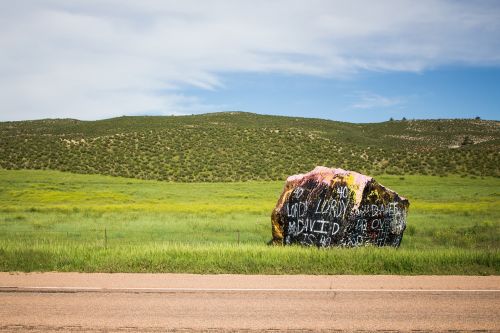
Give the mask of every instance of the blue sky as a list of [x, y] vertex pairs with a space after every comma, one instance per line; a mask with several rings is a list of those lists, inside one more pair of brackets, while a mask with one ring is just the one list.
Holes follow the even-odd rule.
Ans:
[[306, 116], [352, 122], [376, 122], [405, 117], [409, 119], [462, 118], [470, 118], [478, 116], [484, 119], [500, 119], [500, 68], [451, 67], [425, 71], [421, 73], [379, 73], [363, 73], [348, 79], [334, 79], [295, 75], [259, 74], [229, 75], [224, 76], [225, 87], [215, 90], [193, 89], [187, 91], [199, 97], [207, 103], [216, 106], [215, 109], [249, 111], [264, 114]]
[[322, 118], [354, 122], [375, 122], [403, 118], [468, 118], [478, 116], [484, 119], [500, 120], [500, 2], [492, 0], [461, 1], [441, 0], [416, 1], [412, 0], [347, 1], [333, 0], [180, 1], [168, 0], [75, 0], [70, 2], [61, 0], [18, 1], [0, 2], [0, 121], [48, 118], [102, 119], [124, 115], [178, 115], [235, 110], [260, 113]]

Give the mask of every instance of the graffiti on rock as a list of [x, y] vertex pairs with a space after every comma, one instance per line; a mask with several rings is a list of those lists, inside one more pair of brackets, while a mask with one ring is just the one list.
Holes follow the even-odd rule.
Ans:
[[272, 215], [273, 233], [273, 241], [284, 245], [297, 244], [322, 247], [338, 246], [353, 247], [368, 245], [387, 246], [399, 247], [406, 225], [406, 217], [409, 204], [407, 200], [396, 193], [384, 187], [371, 178], [349, 171], [319, 167], [307, 174], [290, 177]]

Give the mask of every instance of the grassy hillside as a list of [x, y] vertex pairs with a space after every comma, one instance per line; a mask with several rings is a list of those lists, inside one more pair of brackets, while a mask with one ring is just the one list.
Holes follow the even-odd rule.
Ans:
[[440, 175], [451, 174], [481, 176], [500, 176], [500, 122], [477, 120], [438, 120], [394, 121], [372, 124], [354, 124], [315, 119], [269, 116], [238, 112], [228, 112], [180, 117], [123, 117], [99, 121], [82, 121], [67, 119], [12, 122], [0, 122], [0, 169], [48, 169], [83, 173], [186, 182], [240, 181], [245, 180], [282, 180], [288, 175], [311, 170], [316, 165], [339, 167], [371, 174], [421, 174]]
[[411, 203], [407, 229], [400, 248], [321, 249], [298, 247], [274, 247], [265, 245], [271, 238], [270, 213], [276, 202], [285, 182], [181, 183], [162, 182], [91, 175], [79, 175], [51, 171], [13, 170], [0, 170], [0, 271], [20, 271], [182, 272], [205, 273], [334, 274], [362, 273], [389, 274], [500, 274], [500, 178], [473, 179], [456, 176], [442, 177], [424, 176], [378, 176], [377, 180], [409, 198]]

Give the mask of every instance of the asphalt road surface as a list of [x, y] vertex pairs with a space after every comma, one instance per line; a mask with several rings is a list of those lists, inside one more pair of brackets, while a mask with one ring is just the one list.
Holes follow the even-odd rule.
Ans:
[[151, 274], [15, 273], [0, 273], [0, 332], [63, 332], [67, 331], [112, 332], [140, 331], [149, 332], [281, 332], [393, 331], [417, 332], [422, 331], [500, 331], [500, 277], [426, 276], [261, 276], [227, 275]]

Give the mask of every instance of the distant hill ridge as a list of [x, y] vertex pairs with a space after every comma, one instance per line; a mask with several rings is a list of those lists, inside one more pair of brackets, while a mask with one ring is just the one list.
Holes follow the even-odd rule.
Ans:
[[263, 180], [282, 180], [288, 175], [308, 171], [317, 165], [343, 168], [373, 175], [381, 173], [398, 174], [458, 174], [478, 176], [500, 176], [500, 122], [468, 119], [444, 120], [412, 120], [365, 124], [356, 124], [318, 119], [263, 115], [241, 112], [222, 112], [189, 116], [160, 116], [124, 117], [95, 121], [83, 121], [71, 119], [49, 119], [30, 121], [0, 122], [0, 167], [8, 169], [46, 169], [160, 180], [192, 182]]

